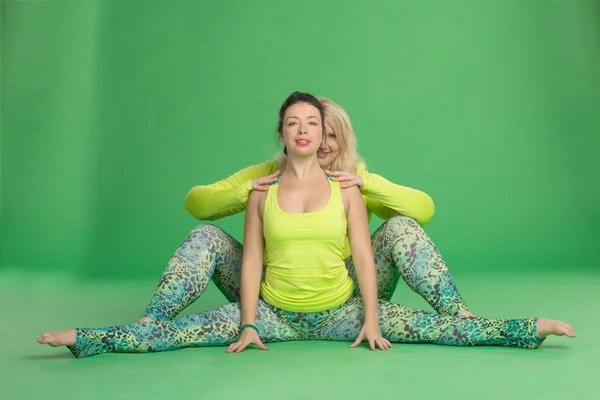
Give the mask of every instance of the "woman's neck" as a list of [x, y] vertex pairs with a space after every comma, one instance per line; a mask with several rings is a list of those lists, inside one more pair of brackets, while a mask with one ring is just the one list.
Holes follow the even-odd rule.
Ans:
[[324, 172], [319, 165], [317, 158], [304, 158], [296, 159], [288, 158], [287, 163], [285, 170], [282, 175], [282, 177], [286, 176], [300, 180], [305, 180], [314, 177], [318, 175], [324, 175]]

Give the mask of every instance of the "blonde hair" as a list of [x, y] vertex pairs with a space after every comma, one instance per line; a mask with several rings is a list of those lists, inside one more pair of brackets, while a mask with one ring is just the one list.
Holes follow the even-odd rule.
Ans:
[[324, 107], [325, 115], [325, 123], [329, 125], [333, 130], [340, 148], [339, 154], [328, 168], [333, 171], [345, 171], [355, 173], [357, 165], [363, 161], [357, 151], [357, 139], [354, 133], [349, 117], [342, 107], [331, 100], [326, 98], [318, 97], [318, 99]]
[[[337, 104], [328, 98], [318, 97], [317, 98], [324, 108], [325, 123], [331, 127], [336, 135], [336, 138], [339, 145], [339, 154], [328, 169], [332, 171], [344, 171], [356, 173], [357, 165], [363, 161], [357, 151], [357, 139], [355, 135], [349, 118], [346, 112]], [[278, 163], [280, 170], [284, 170], [287, 163], [287, 156], [281, 152], [278, 157]]]

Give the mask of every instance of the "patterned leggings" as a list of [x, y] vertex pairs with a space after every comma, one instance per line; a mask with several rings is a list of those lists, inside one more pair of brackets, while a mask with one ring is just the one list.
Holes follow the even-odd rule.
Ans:
[[[496, 345], [536, 348], [544, 341], [537, 336], [536, 319], [511, 320], [459, 317], [456, 313], [467, 309], [453, 282], [447, 267], [435, 247], [420, 226], [411, 218], [397, 215], [384, 223], [374, 234], [372, 239], [377, 271], [380, 325], [383, 336], [393, 342], [416, 343], [432, 343], [457, 346]], [[230, 302], [239, 302], [240, 275], [242, 248], [237, 241], [217, 227], [210, 225], [201, 225], [194, 229], [169, 262], [148, 308], [144, 314], [154, 321], [99, 329], [76, 328], [76, 344], [68, 348], [77, 358], [108, 352], [148, 352], [172, 350], [180, 348], [227, 345], [237, 340], [241, 321], [241, 308], [239, 303], [228, 304], [203, 313], [173, 319], [185, 308], [196, 300], [203, 293], [211, 278]], [[357, 291], [346, 303], [325, 311], [312, 313], [296, 313], [279, 309], [260, 300], [257, 311], [257, 324], [264, 342], [316, 339], [327, 340], [354, 341], [361, 329], [364, 318], [362, 303]], [[400, 277], [416, 292], [425, 298], [438, 313], [414, 310], [389, 301]], [[353, 264], [349, 259], [347, 266], [351, 277], [356, 281]]]
[[[209, 284], [211, 278], [229, 302], [239, 302], [242, 250], [242, 246], [239, 242], [219, 228], [213, 225], [200, 225], [194, 229], [172, 257], [160, 281], [153, 297], [143, 316], [148, 317], [155, 321], [171, 320], [187, 307], [199, 298]], [[425, 232], [414, 219], [398, 215], [387, 220], [372, 236], [372, 244], [376, 268], [379, 299], [389, 301], [395, 290], [401, 275], [411, 289], [423, 297], [440, 315], [454, 315], [468, 308], [457, 290], [447, 266], [438, 251]], [[345, 263], [357, 290], [355, 294], [359, 295], [359, 287], [353, 262], [351, 258]]]

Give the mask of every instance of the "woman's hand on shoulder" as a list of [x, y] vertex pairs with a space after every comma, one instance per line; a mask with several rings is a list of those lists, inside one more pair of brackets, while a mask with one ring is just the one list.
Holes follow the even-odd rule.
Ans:
[[260, 178], [256, 178], [251, 180], [252, 188], [253, 190], [262, 191], [267, 191], [269, 186], [274, 182], [276, 181], [280, 174], [279, 170], [274, 173], [264, 177]]
[[341, 171], [335, 171], [335, 172], [326, 169], [325, 174], [333, 178], [332, 180], [339, 182], [341, 188], [348, 188], [352, 186], [356, 186], [360, 188], [364, 187], [364, 181], [362, 177], [358, 175], [349, 172]]

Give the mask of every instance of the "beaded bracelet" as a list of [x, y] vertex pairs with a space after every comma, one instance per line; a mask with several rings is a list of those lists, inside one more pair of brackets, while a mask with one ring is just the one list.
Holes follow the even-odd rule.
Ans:
[[259, 331], [257, 327], [251, 324], [245, 324], [240, 327], [240, 333], [246, 328], [250, 328], [256, 331], [257, 334], [260, 335]]

